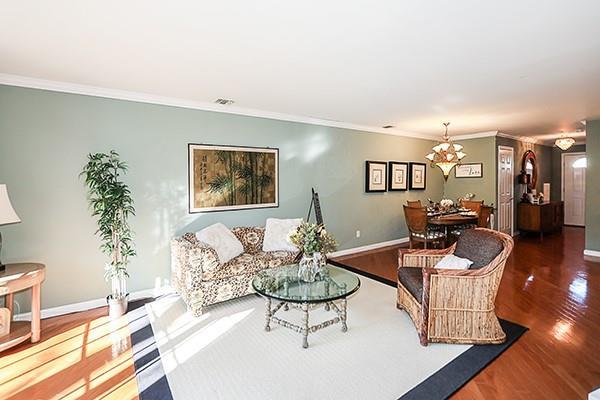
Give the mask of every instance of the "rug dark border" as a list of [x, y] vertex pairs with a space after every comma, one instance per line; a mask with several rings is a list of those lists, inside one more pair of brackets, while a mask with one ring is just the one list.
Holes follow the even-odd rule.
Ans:
[[151, 298], [130, 302], [127, 316], [131, 335], [131, 341], [134, 365], [140, 400], [174, 400], [164, 371], [160, 355], [152, 328], [144, 305], [148, 302], [154, 301], [155, 299]]
[[[451, 396], [513, 344], [529, 328], [504, 320], [500, 319], [500, 323], [507, 336], [507, 342], [497, 345], [476, 345], [461, 354], [401, 397], [402, 400], [434, 399], [445, 399]], [[145, 309], [144, 304], [155, 299], [148, 299], [130, 303], [130, 310], [127, 315], [130, 326], [134, 365], [138, 384], [140, 400], [174, 400], [162, 364], [160, 355], [148, 317]], [[387, 285], [395, 287], [395, 282], [336, 261], [330, 260], [332, 264]]]
[[[444, 399], [448, 398], [462, 387], [513, 344], [529, 329], [513, 322], [500, 319], [500, 323], [508, 338], [503, 344], [493, 345], [475, 345], [461, 354], [445, 366], [399, 398], [403, 400], [438, 399]], [[329, 260], [327, 261], [332, 264], [396, 288], [396, 282], [361, 270], [340, 262]]]

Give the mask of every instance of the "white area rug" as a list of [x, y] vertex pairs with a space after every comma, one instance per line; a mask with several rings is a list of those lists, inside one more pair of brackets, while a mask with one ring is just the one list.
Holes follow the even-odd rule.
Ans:
[[[341, 325], [337, 324], [309, 335], [309, 349], [301, 348], [302, 335], [272, 323], [270, 332], [265, 332], [264, 300], [253, 295], [210, 307], [202, 317], [196, 319], [188, 312], [182, 300], [174, 295], [162, 298], [146, 306], [169, 385], [175, 400], [206, 399], [397, 399], [472, 346], [466, 345], [431, 344], [426, 347], [420, 346], [415, 328], [406, 313], [395, 308], [396, 289], [365, 277], [360, 277], [362, 285], [358, 292], [348, 299], [348, 332], [341, 333]], [[325, 312], [322, 308], [310, 312], [310, 325], [334, 317], [333, 311]], [[281, 310], [276, 314], [296, 323], [301, 322], [301, 313], [293, 308], [286, 312]]]

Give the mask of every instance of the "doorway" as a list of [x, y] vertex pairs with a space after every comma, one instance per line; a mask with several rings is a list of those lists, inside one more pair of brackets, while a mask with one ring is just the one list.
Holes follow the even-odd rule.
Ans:
[[585, 226], [585, 187], [587, 160], [586, 153], [582, 152], [564, 153], [561, 155], [562, 163], [562, 199], [564, 202], [564, 225]]
[[498, 146], [498, 230], [512, 236], [514, 231], [514, 150], [512, 147]]

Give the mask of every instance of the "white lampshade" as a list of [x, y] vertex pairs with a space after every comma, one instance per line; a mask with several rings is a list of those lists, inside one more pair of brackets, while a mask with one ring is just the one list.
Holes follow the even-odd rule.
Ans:
[[7, 188], [5, 184], [0, 184], [0, 225], [4, 225], [16, 223], [22, 222], [18, 216], [12, 206], [8, 195]]

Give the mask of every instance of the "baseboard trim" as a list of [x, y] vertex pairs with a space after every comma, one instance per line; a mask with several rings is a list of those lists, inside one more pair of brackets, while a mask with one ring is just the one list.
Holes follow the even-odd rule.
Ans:
[[408, 243], [409, 239], [408, 237], [403, 237], [405, 238], [401, 238], [393, 240], [375, 243], [367, 245], [346, 249], [337, 251], [330, 254], [329, 253], [329, 257], [338, 257], [347, 255], [376, 249], [400, 244]]
[[[75, 303], [69, 304], [43, 309], [41, 311], [41, 318], [43, 319], [92, 309], [106, 306], [106, 298], [101, 298]], [[170, 287], [162, 287], [160, 288], [147, 289], [133, 292], [131, 292], [129, 296], [129, 301], [137, 300], [150, 297], [155, 297], [175, 291]], [[30, 312], [15, 314], [13, 319], [17, 321], [30, 320], [32, 316]]]
[[600, 263], [600, 251], [585, 249], [584, 252], [584, 260], [594, 262]]

